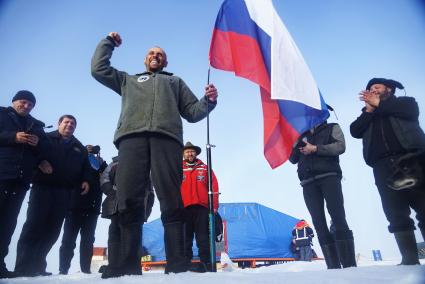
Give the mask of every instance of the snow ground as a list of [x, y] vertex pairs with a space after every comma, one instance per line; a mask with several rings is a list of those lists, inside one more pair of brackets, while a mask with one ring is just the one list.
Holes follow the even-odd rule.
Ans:
[[150, 284], [165, 283], [187, 284], [191, 283], [214, 284], [225, 284], [236, 283], [240, 284], [275, 283], [291, 283], [302, 284], [309, 283], [320, 284], [324, 283], [341, 284], [374, 284], [378, 283], [417, 284], [425, 284], [425, 260], [421, 260], [422, 265], [410, 266], [397, 266], [398, 260], [391, 260], [376, 262], [369, 260], [360, 260], [357, 268], [352, 268], [337, 270], [327, 270], [324, 261], [302, 262], [293, 262], [269, 266], [265, 266], [251, 269], [242, 269], [233, 267], [232, 271], [219, 271], [216, 273], [207, 273], [201, 274], [189, 272], [185, 273], [165, 275], [162, 270], [155, 270], [144, 272], [143, 276], [127, 276], [119, 278], [102, 280], [99, 273], [87, 274], [79, 273], [75, 273], [68, 275], [55, 275], [47, 277], [42, 277], [7, 279], [0, 280], [0, 284], [69, 284], [73, 283], [102, 284], [135, 284], [146, 283]]

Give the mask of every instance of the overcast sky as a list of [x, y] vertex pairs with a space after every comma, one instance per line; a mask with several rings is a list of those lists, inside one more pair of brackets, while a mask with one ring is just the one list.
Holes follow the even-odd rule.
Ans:
[[[148, 48], [154, 45], [162, 46], [167, 53], [169, 63], [166, 70], [182, 77], [196, 95], [201, 98], [207, 78], [209, 44], [216, 16], [222, 1], [184, 1], [162, 0], [153, 1], [71, 0], [60, 1], [50, 0], [31, 1], [19, 0], [2, 0], [0, 4], [0, 79], [0, 106], [9, 106], [13, 95], [20, 89], [28, 89], [37, 96], [37, 104], [32, 114], [37, 118], [56, 127], [58, 116], [67, 113], [75, 115], [78, 121], [75, 136], [84, 144], [99, 144], [104, 158], [108, 161], [117, 153], [112, 141], [120, 109], [120, 97], [93, 79], [90, 74], [90, 60], [97, 43], [111, 31], [120, 32], [124, 42], [113, 54], [112, 65], [133, 75], [144, 70], [143, 59]], [[332, 113], [329, 121], [339, 123], [344, 131], [347, 144], [347, 152], [340, 157], [344, 177], [342, 182], [348, 223], [354, 233], [356, 246], [362, 254], [371, 255], [371, 249], [380, 248], [383, 255], [398, 255], [395, 242], [387, 230], [387, 222], [383, 213], [371, 170], [363, 161], [361, 142], [350, 137], [349, 125], [360, 113], [362, 106], [357, 95], [371, 77], [386, 77], [400, 81], [406, 88], [407, 95], [415, 97], [421, 110], [420, 121], [424, 127], [425, 90], [425, 6], [421, 0], [350, 0], [346, 1], [328, 0], [319, 1], [309, 0], [274, 0], [274, 6], [296, 42], [313, 74], [326, 102], [335, 108], [338, 118]], [[263, 155], [263, 128], [261, 104], [258, 86], [229, 72], [212, 69], [211, 80], [219, 90], [219, 102], [211, 117], [211, 143], [217, 146], [212, 151], [213, 166], [219, 182], [222, 202], [257, 202], [295, 217], [311, 220], [304, 203], [295, 166], [288, 163], [272, 171]], [[202, 147], [201, 159], [205, 161], [206, 121], [195, 124], [185, 123], [184, 139]], [[7, 261], [8, 267], [13, 268], [17, 240], [27, 210], [24, 203]], [[106, 246], [108, 221], [99, 221], [95, 245]], [[151, 218], [160, 217], [157, 205]]]

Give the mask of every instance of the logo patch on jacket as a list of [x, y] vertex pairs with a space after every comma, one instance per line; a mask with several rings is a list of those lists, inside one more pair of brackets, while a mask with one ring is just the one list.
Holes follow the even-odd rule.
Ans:
[[205, 177], [200, 175], [197, 176], [197, 181], [204, 181], [205, 179]]
[[81, 149], [77, 147], [73, 147], [73, 150], [76, 152], [81, 153]]
[[150, 77], [147, 75], [143, 75], [139, 77], [138, 77], [137, 81], [140, 82], [144, 82], [148, 80], [149, 80]]

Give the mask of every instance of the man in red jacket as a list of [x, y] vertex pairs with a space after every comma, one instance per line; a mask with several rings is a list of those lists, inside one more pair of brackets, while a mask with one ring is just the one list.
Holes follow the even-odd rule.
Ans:
[[[208, 205], [208, 184], [207, 165], [196, 157], [201, 153], [201, 148], [192, 144], [191, 142], [187, 142], [183, 149], [183, 179], [181, 187], [181, 192], [186, 214], [186, 239], [185, 241], [186, 255], [190, 260], [193, 256], [192, 248], [193, 236], [195, 236], [198, 252], [201, 262], [190, 270], [197, 272], [206, 272], [210, 262], [209, 232]], [[218, 211], [218, 182], [213, 172], [212, 174], [213, 179], [212, 183], [214, 195], [214, 212]]]

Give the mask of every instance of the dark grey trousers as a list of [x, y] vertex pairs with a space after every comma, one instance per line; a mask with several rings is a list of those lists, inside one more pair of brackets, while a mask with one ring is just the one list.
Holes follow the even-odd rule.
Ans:
[[[160, 203], [161, 217], [163, 223], [167, 223], [179, 221], [183, 221], [183, 204], [181, 196], [180, 188], [182, 180], [182, 145], [176, 140], [168, 136], [155, 133], [143, 133], [129, 136], [122, 139], [119, 144], [119, 149], [117, 175], [117, 188], [118, 210], [122, 212], [134, 210], [144, 212], [144, 203], [145, 193], [150, 177], [156, 192], [157, 197]], [[140, 220], [133, 220], [137, 222]]]

